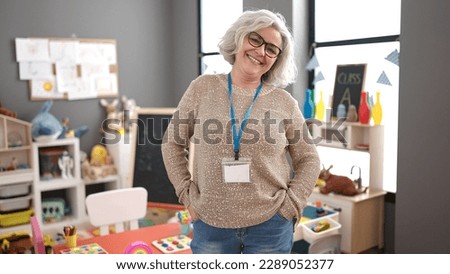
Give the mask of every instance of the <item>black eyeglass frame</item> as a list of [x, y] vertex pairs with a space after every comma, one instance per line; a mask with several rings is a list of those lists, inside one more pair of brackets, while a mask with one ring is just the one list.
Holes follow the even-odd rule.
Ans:
[[[282, 52], [282, 50], [277, 46], [271, 43], [266, 42], [262, 36], [256, 32], [251, 32], [247, 35], [247, 39], [250, 45], [256, 48], [258, 48], [264, 45], [264, 49], [265, 55], [269, 57], [270, 58], [275, 58], [279, 56]], [[278, 49], [279, 53], [274, 56], [269, 55], [267, 51], [267, 46], [273, 47], [277, 49]], [[262, 43], [258, 44], [251, 43], [254, 42], [256, 40], [249, 38], [253, 35], [255, 35], [258, 39], [262, 41]]]

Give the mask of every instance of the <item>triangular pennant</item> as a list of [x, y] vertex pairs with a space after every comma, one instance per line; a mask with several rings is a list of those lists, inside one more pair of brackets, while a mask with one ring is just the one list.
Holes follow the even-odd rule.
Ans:
[[318, 59], [317, 58], [315, 54], [314, 55], [310, 60], [306, 66], [306, 68], [309, 72], [310, 71], [318, 67], [319, 65]]
[[313, 81], [313, 84], [315, 84], [320, 81], [325, 80], [324, 76], [323, 76], [322, 72], [319, 72], [315, 77]]
[[398, 66], [399, 66], [399, 53], [397, 49], [396, 49], [388, 55], [385, 59], [389, 61]]
[[383, 84], [386, 85], [392, 86], [392, 85], [389, 80], [385, 72], [383, 71], [379, 77], [377, 81], [377, 83]]

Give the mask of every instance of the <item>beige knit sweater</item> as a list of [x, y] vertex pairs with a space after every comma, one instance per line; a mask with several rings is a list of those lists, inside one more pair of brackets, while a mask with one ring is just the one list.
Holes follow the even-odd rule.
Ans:
[[[277, 212], [287, 219], [295, 218], [300, 221], [301, 213], [314, 186], [320, 170], [320, 163], [318, 155], [296, 100], [286, 91], [264, 84], [250, 114], [246, 129], [243, 134], [240, 149], [240, 157], [251, 158], [251, 183], [223, 183], [221, 159], [234, 157], [229, 101], [226, 74], [219, 75], [203, 75], [192, 81], [180, 102], [176, 112], [165, 134], [162, 148], [163, 158], [168, 175], [181, 202], [186, 206], [192, 206], [202, 221], [216, 227], [225, 228], [240, 228], [259, 224], [269, 219]], [[248, 90], [233, 86], [232, 98], [236, 116], [240, 125], [245, 112], [251, 103], [256, 90]], [[193, 175], [188, 171], [187, 148], [194, 151]], [[196, 144], [190, 149], [187, 145], [187, 138]]]

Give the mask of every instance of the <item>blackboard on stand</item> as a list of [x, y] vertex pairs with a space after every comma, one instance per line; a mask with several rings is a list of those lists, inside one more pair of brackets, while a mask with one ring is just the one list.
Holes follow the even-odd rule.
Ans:
[[368, 64], [352, 64], [348, 65], [338, 65], [336, 71], [336, 75], [334, 88], [333, 95], [332, 116], [335, 117], [337, 116], [337, 112], [338, 106], [341, 103], [345, 105], [346, 111], [348, 111], [350, 105], [353, 104], [358, 109], [360, 102], [361, 91], [363, 90], [365, 77], [366, 65]]
[[176, 108], [140, 108], [136, 111], [132, 126], [131, 133], [132, 139], [132, 149], [131, 158], [133, 162], [131, 170], [130, 179], [133, 187], [143, 186], [148, 192], [148, 201], [152, 206], [157, 207], [171, 208], [181, 206], [176, 195], [175, 190], [168, 177], [163, 161], [161, 149], [161, 145], [164, 133]]

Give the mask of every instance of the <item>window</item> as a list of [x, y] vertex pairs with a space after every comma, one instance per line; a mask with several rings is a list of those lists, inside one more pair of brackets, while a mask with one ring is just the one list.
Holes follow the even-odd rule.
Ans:
[[[375, 95], [378, 90], [381, 94], [380, 100], [383, 107], [384, 143], [384, 150], [383, 187], [385, 191], [396, 193], [397, 169], [398, 110], [398, 94], [399, 66], [386, 60], [387, 56], [395, 51], [400, 52], [400, 44], [398, 40], [400, 33], [400, 14], [401, 0], [368, 0], [364, 1], [352, 0], [310, 0], [311, 23], [310, 43], [319, 64], [314, 70], [310, 78], [310, 86], [317, 92], [322, 91], [326, 105], [333, 93], [336, 65], [367, 63], [364, 88], [376, 102]], [[369, 157], [361, 157], [359, 152], [342, 153], [342, 150], [335, 150], [327, 148], [319, 148], [319, 153], [325, 166], [333, 165], [333, 173], [354, 177], [350, 172], [352, 164], [358, 164], [363, 170], [368, 168]], [[379, 83], [379, 78], [384, 72], [391, 85]], [[368, 177], [362, 177], [363, 185], [368, 185]], [[324, 75], [324, 80], [313, 79], [320, 74]], [[317, 102], [319, 96], [314, 96]]]
[[225, 1], [209, 0], [199, 0], [199, 17], [200, 23], [199, 44], [199, 73], [202, 74], [227, 73], [231, 70], [231, 65], [223, 59], [219, 52], [217, 45], [227, 29], [241, 14], [243, 10], [243, 0], [229, 0]]

